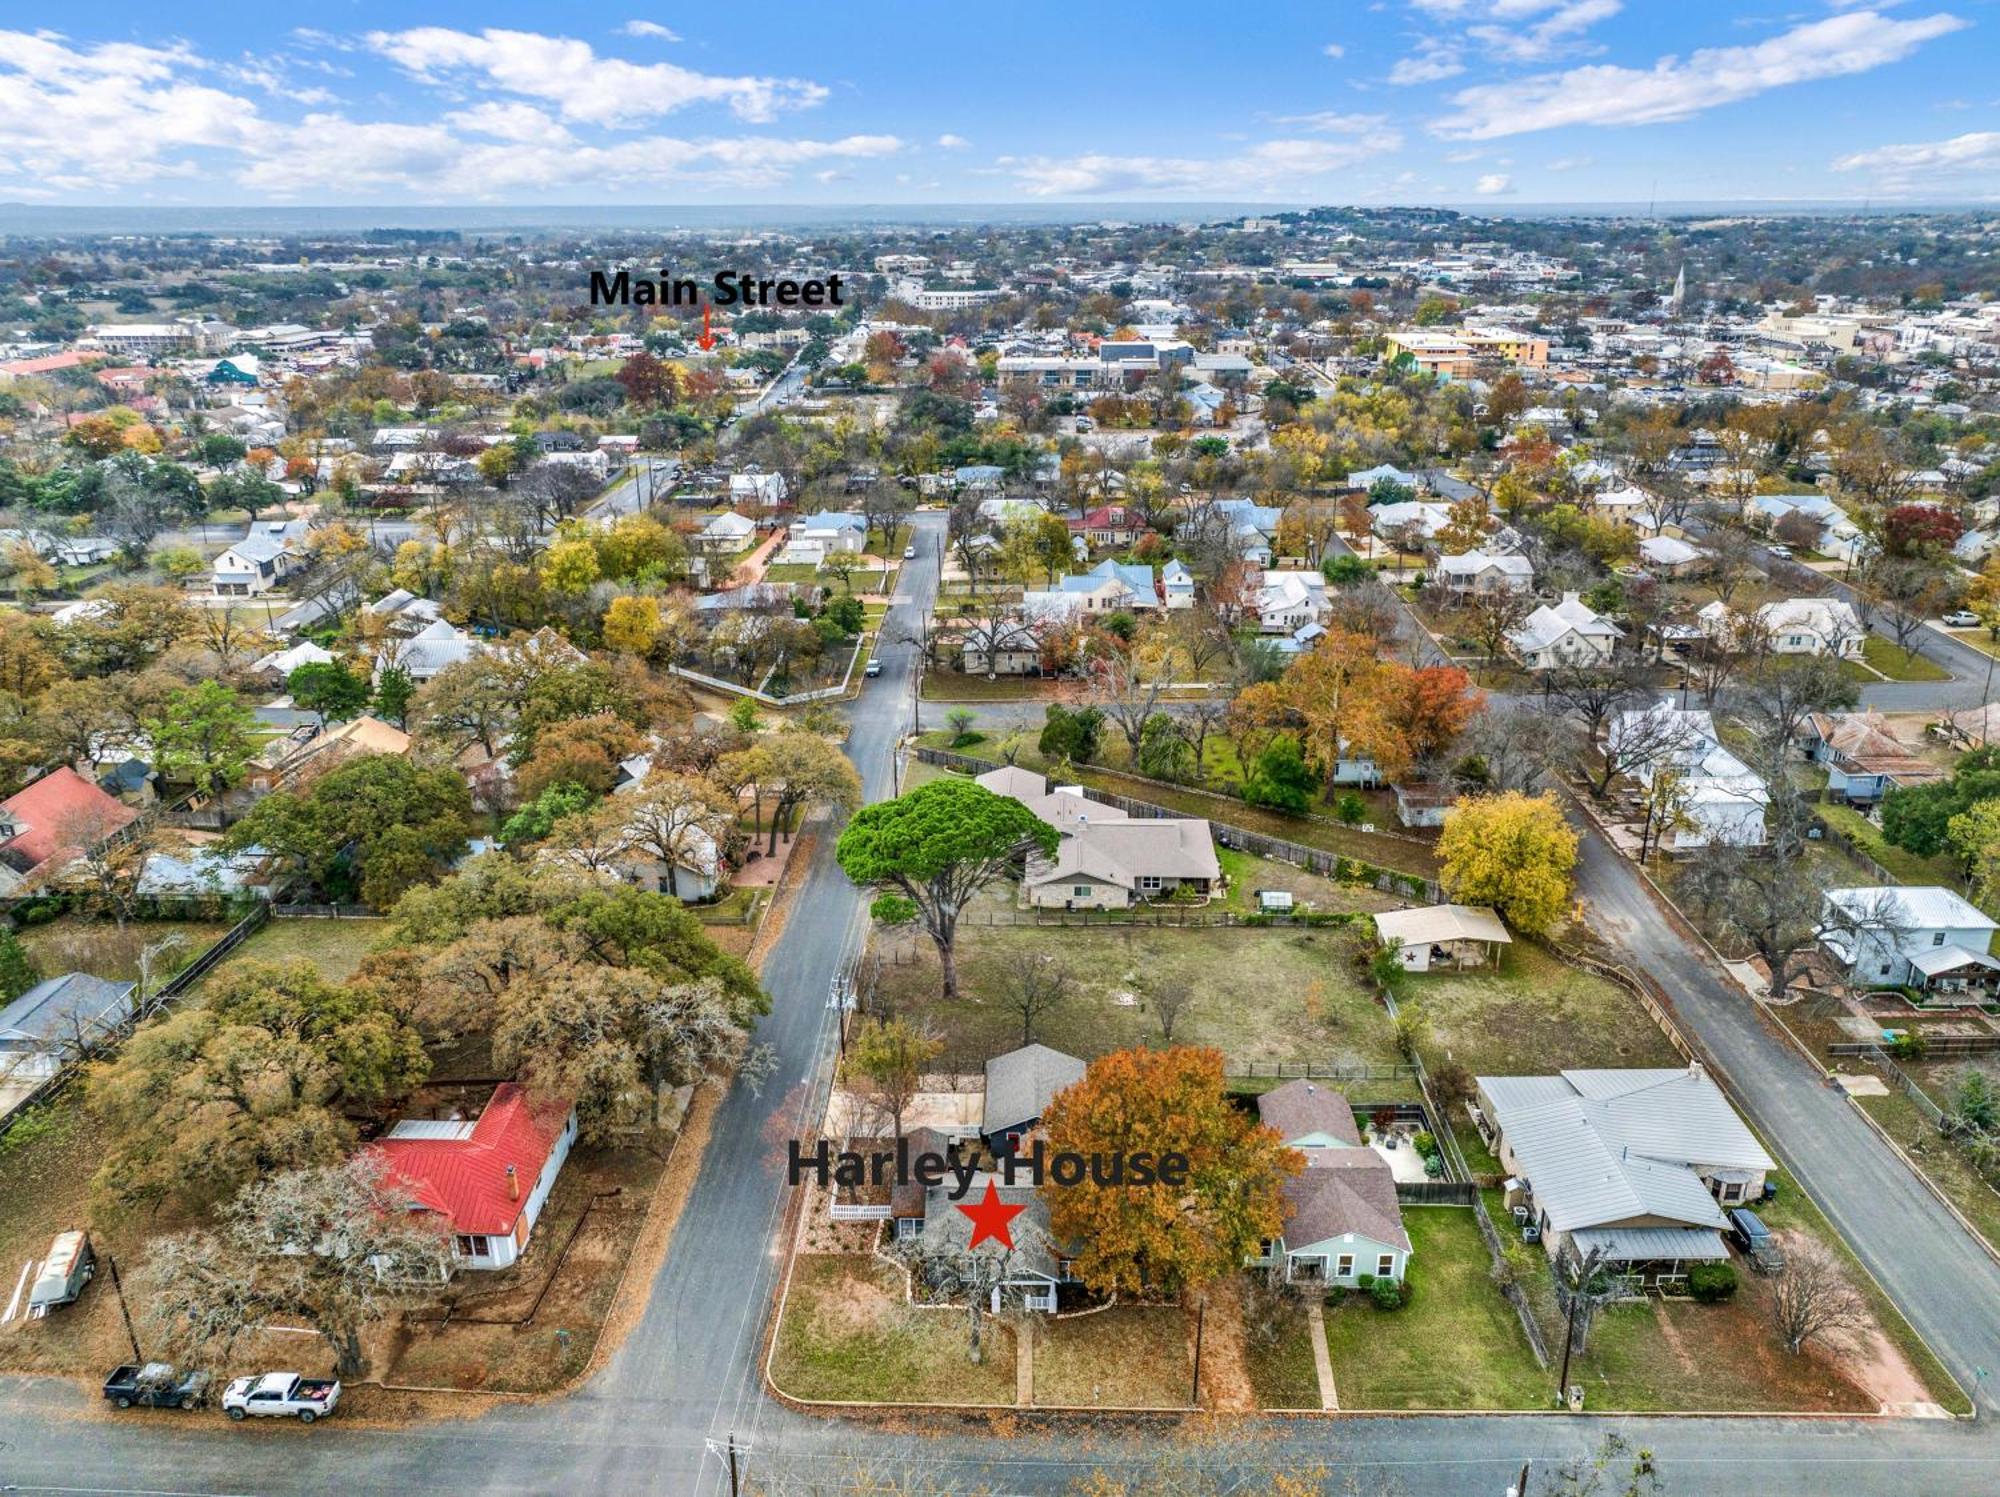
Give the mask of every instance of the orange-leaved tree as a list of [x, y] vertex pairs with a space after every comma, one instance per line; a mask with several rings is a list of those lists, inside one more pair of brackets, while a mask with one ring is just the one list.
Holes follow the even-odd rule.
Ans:
[[1232, 1105], [1224, 1090], [1222, 1055], [1214, 1049], [1181, 1047], [1160, 1050], [1135, 1049], [1111, 1053], [1091, 1062], [1085, 1077], [1053, 1098], [1044, 1117], [1051, 1155], [1078, 1153], [1108, 1176], [1112, 1159], [1122, 1155], [1128, 1182], [1134, 1154], [1179, 1152], [1188, 1158], [1187, 1178], [1182, 1185], [1111, 1183], [1088, 1171], [1079, 1184], [1046, 1183], [1054, 1239], [1078, 1245], [1073, 1270], [1092, 1289], [1127, 1293], [1199, 1290], [1214, 1279], [1238, 1270], [1263, 1240], [1279, 1236], [1283, 1219], [1282, 1185], [1303, 1163], [1275, 1133]]

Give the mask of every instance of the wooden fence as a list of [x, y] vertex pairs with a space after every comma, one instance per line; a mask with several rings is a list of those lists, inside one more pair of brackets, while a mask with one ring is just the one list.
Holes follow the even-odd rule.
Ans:
[[1408, 1081], [1417, 1079], [1418, 1069], [1409, 1063], [1353, 1063], [1285, 1060], [1271, 1061], [1251, 1060], [1227, 1064], [1224, 1076], [1249, 1079], [1265, 1078], [1326, 1080], [1340, 1082], [1377, 1081]]
[[865, 631], [855, 645], [840, 683], [819, 689], [777, 697], [757, 688], [702, 673], [677, 665], [668, 665], [669, 673], [678, 677], [726, 694], [749, 698], [774, 707], [797, 706], [845, 696], [850, 688], [857, 666], [868, 647], [869, 636]]
[[383, 919], [381, 912], [362, 904], [314, 903], [282, 903], [269, 906], [272, 917], [282, 919]]
[[1478, 1187], [1470, 1181], [1449, 1181], [1440, 1180], [1420, 1182], [1396, 1181], [1396, 1193], [1400, 1203], [1410, 1205], [1476, 1206], [1479, 1202]]
[[[1443, 902], [1443, 892], [1436, 881], [1423, 876], [1382, 867], [1357, 858], [1270, 836], [1212, 817], [1207, 817], [1219, 845], [1287, 863], [1345, 882], [1373, 884], [1379, 891], [1433, 903]], [[1086, 786], [1082, 788], [1087, 798], [1143, 819], [1188, 819], [1188, 812]], [[914, 751], [919, 761], [976, 775], [1003, 767], [993, 762], [919, 745]], [[1228, 798], [1210, 796], [1226, 805]]]
[[[1932, 1060], [1950, 1059], [2000, 1051], [2000, 1034], [1920, 1034], [1920, 1040], [1924, 1058]], [[1828, 1056], [1871, 1057], [1881, 1051], [1881, 1046], [1872, 1041], [1830, 1043], [1826, 1048]]]

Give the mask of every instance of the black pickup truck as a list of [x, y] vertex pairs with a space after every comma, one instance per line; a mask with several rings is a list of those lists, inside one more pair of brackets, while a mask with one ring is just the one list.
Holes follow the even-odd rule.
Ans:
[[191, 1410], [206, 1402], [212, 1375], [202, 1371], [179, 1372], [171, 1365], [160, 1361], [143, 1364], [124, 1364], [115, 1369], [106, 1380], [102, 1393], [120, 1409], [134, 1407], [168, 1407]]

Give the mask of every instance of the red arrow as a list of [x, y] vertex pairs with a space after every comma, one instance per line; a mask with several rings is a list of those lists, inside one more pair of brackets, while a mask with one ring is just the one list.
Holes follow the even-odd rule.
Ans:
[[712, 350], [716, 341], [712, 333], [710, 325], [712, 310], [712, 304], [704, 304], [703, 331], [699, 339], [699, 346], [705, 351]]

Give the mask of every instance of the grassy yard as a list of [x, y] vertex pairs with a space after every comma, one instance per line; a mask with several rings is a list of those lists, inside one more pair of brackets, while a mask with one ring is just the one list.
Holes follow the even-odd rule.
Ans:
[[853, 1256], [799, 1256], [771, 1355], [770, 1376], [780, 1391], [803, 1400], [1013, 1405], [1015, 1389], [1015, 1350], [1011, 1328], [989, 1320], [982, 1335], [984, 1358], [978, 1365], [970, 1361], [968, 1316], [961, 1310], [914, 1308], [904, 1301], [901, 1275], [873, 1258]]
[[1017, 701], [1036, 704], [1055, 700], [1058, 683], [1046, 679], [1030, 677], [998, 677], [992, 680], [980, 675], [927, 671], [922, 678], [922, 696], [929, 701]]
[[1413, 1005], [1430, 1021], [1424, 1059], [1433, 1066], [1452, 1060], [1478, 1074], [1546, 1074], [1562, 1068], [1676, 1066], [1682, 1061], [1646, 1010], [1619, 985], [1563, 961], [1542, 947], [1519, 941], [1506, 949], [1499, 968], [1453, 973], [1412, 974], [1403, 979], [1397, 1002], [1406, 1009]]
[[1856, 1103], [1902, 1147], [1990, 1244], [2000, 1246], [2000, 1195], [1989, 1185], [1959, 1147], [1944, 1138], [1910, 1098], [1892, 1089], [1888, 1095], [1858, 1097]]
[[1863, 644], [1862, 663], [1868, 669], [1859, 669], [1853, 661], [1843, 661], [1843, 668], [1853, 679], [1865, 682], [1885, 677], [1890, 680], [1929, 682], [1949, 679], [1949, 672], [1921, 654], [1904, 650], [1890, 639], [1871, 633]]
[[1363, 1295], [1342, 1296], [1329, 1303], [1325, 1316], [1329, 1351], [1339, 1404], [1344, 1409], [1526, 1409], [1546, 1406], [1553, 1395], [1555, 1375], [1540, 1370], [1513, 1308], [1489, 1279], [1491, 1261], [1471, 1211], [1460, 1207], [1407, 1207], [1402, 1214], [1413, 1248], [1409, 1266], [1410, 1302], [1399, 1311], [1383, 1312]]
[[1153, 1408], [1182, 1408], [1188, 1406], [1193, 1374], [1188, 1316], [1179, 1307], [1119, 1306], [1092, 1314], [1061, 1320], [1038, 1320], [1035, 1329], [1033, 1399], [1038, 1406]]
[[198, 956], [231, 928], [229, 922], [134, 920], [120, 926], [114, 922], [66, 915], [55, 920], [25, 928], [18, 934], [44, 978], [80, 970], [113, 981], [137, 981], [143, 953], [176, 935], [182, 938], [178, 947], [155, 954], [151, 977], [156, 986]]
[[281, 962], [299, 959], [309, 960], [326, 980], [337, 983], [348, 979], [384, 931], [385, 921], [362, 919], [299, 919], [271, 919], [228, 956], [217, 971], [242, 961]]
[[1312, 1343], [1314, 1333], [1303, 1304], [1286, 1306], [1269, 1341], [1251, 1337], [1246, 1342], [1247, 1370], [1259, 1407], [1267, 1409], [1318, 1409], [1321, 1403]]
[[1900, 881], [1915, 885], [1939, 885], [1958, 888], [1962, 868], [1958, 861], [1947, 854], [1924, 857], [1888, 843], [1877, 825], [1851, 805], [1822, 801], [1814, 808], [1819, 817]]
[[1035, 1039], [1083, 1058], [1162, 1040], [1154, 996], [1170, 991], [1193, 995], [1174, 1028], [1174, 1042], [1215, 1046], [1231, 1061], [1261, 1060], [1381, 1063], [1396, 1061], [1392, 1024], [1356, 968], [1362, 937], [1355, 929], [1193, 929], [1138, 927], [991, 926], [972, 923], [960, 927], [958, 960], [961, 996], [944, 1003], [936, 957], [928, 941], [893, 936], [885, 945], [879, 999], [888, 1012], [918, 1015], [936, 1024], [946, 1041], [940, 1065], [967, 1071], [1022, 1043], [1021, 1020], [1004, 1006], [1009, 974], [1034, 956], [1059, 957], [1075, 979], [1075, 997], [1035, 1027]]

